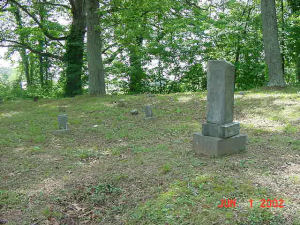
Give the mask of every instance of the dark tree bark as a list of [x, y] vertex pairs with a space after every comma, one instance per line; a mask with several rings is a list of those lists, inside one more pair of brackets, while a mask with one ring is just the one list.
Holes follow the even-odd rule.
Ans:
[[103, 63], [102, 56], [102, 44], [100, 26], [100, 18], [98, 12], [99, 8], [99, 4], [98, 0], [86, 0], [87, 20], [87, 56], [88, 60], [89, 82], [89, 93], [92, 95], [105, 95], [105, 76]]
[[282, 62], [282, 57], [280, 51], [279, 41], [278, 36], [278, 31], [276, 15], [275, 0], [261, 0], [262, 27], [263, 33], [263, 37], [265, 56], [266, 63], [268, 67], [269, 77], [269, 81], [268, 86], [285, 86], [285, 83], [283, 75]]
[[72, 97], [76, 95], [82, 94], [82, 78], [83, 59], [84, 45], [85, 25], [86, 27], [84, 4], [84, 0], [70, 0], [72, 11], [73, 21], [72, 21], [70, 33], [67, 38], [66, 45], [66, 52], [65, 56], [66, 66], [66, 77], [65, 92], [65, 96]]

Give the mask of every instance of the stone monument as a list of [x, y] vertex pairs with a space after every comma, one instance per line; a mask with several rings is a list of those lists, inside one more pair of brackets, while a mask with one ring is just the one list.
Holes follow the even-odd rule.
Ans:
[[239, 152], [245, 150], [247, 136], [239, 134], [240, 126], [238, 122], [233, 122], [234, 92], [234, 66], [231, 64], [223, 60], [212, 60], [208, 62], [207, 73], [207, 111], [206, 122], [202, 126], [202, 133], [195, 133], [193, 136], [193, 149], [197, 154], [201, 154], [213, 156], [220, 156]]
[[153, 117], [153, 112], [151, 106], [152, 105], [146, 105], [144, 110], [145, 112], [145, 118], [148, 119], [152, 119]]
[[68, 119], [67, 114], [60, 114], [59, 116], [58, 114], [58, 119], [59, 129], [60, 131], [64, 131], [68, 130], [68, 124], [67, 126]]

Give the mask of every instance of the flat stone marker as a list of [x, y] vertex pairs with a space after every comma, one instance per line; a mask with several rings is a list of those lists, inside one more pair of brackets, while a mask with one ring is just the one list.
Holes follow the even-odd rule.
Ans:
[[118, 103], [118, 106], [121, 107], [126, 107], [126, 103], [125, 99], [120, 99]]
[[150, 119], [153, 118], [153, 113], [152, 109], [150, 105], [146, 105], [144, 110], [145, 112], [145, 117], [146, 119]]
[[58, 118], [59, 130], [62, 131], [68, 130], [68, 124], [67, 126], [68, 119], [67, 114], [60, 114], [62, 115], [58, 115]]
[[137, 109], [134, 109], [130, 111], [131, 115], [138, 115], [139, 113]]
[[224, 60], [212, 60], [208, 62], [207, 87], [208, 91], [207, 98], [207, 119], [206, 123], [202, 124], [202, 133], [195, 133], [193, 136], [193, 149], [198, 154], [203, 154], [213, 156], [220, 156], [239, 152], [245, 150], [247, 135], [239, 135], [240, 125], [238, 122], [233, 122], [234, 92], [234, 66]]

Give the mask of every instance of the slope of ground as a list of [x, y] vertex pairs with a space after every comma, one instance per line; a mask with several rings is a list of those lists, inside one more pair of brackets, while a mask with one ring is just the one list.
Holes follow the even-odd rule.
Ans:
[[[300, 224], [300, 95], [299, 88], [289, 88], [281, 90], [255, 90], [235, 95], [235, 120], [241, 122], [241, 133], [247, 134], [249, 139], [246, 152], [220, 158], [199, 157], [194, 154], [191, 147], [192, 133], [201, 130], [201, 123], [205, 121], [206, 99], [205, 93], [186, 93], [150, 96], [144, 95], [133, 96], [81, 97], [56, 100], [40, 100], [36, 102], [25, 100], [6, 102], [0, 106], [0, 222], [12, 224], [177, 224]], [[58, 134], [54, 132], [57, 128], [58, 106], [65, 106], [69, 119], [70, 133]], [[277, 206], [261, 208], [261, 199], [284, 200], [283, 208]], [[142, 111], [145, 104], [153, 104], [155, 120], [145, 120]], [[221, 199], [236, 199], [236, 207], [228, 208], [218, 208]], [[130, 110], [137, 108], [141, 113], [135, 116], [130, 114]], [[125, 107], [121, 107], [117, 104], [121, 98], [125, 99]], [[252, 198], [254, 207], [249, 207]]]

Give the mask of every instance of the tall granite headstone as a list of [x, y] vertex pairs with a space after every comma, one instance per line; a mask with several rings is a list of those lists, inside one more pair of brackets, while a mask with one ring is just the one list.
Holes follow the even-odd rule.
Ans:
[[214, 156], [220, 156], [239, 152], [245, 149], [247, 139], [247, 135], [239, 135], [240, 127], [239, 122], [233, 122], [234, 92], [234, 66], [231, 64], [223, 60], [213, 60], [208, 62], [207, 75], [207, 87], [208, 91], [207, 96], [207, 110], [206, 123], [202, 124], [202, 133], [195, 133], [193, 137], [193, 148], [196, 153]]

